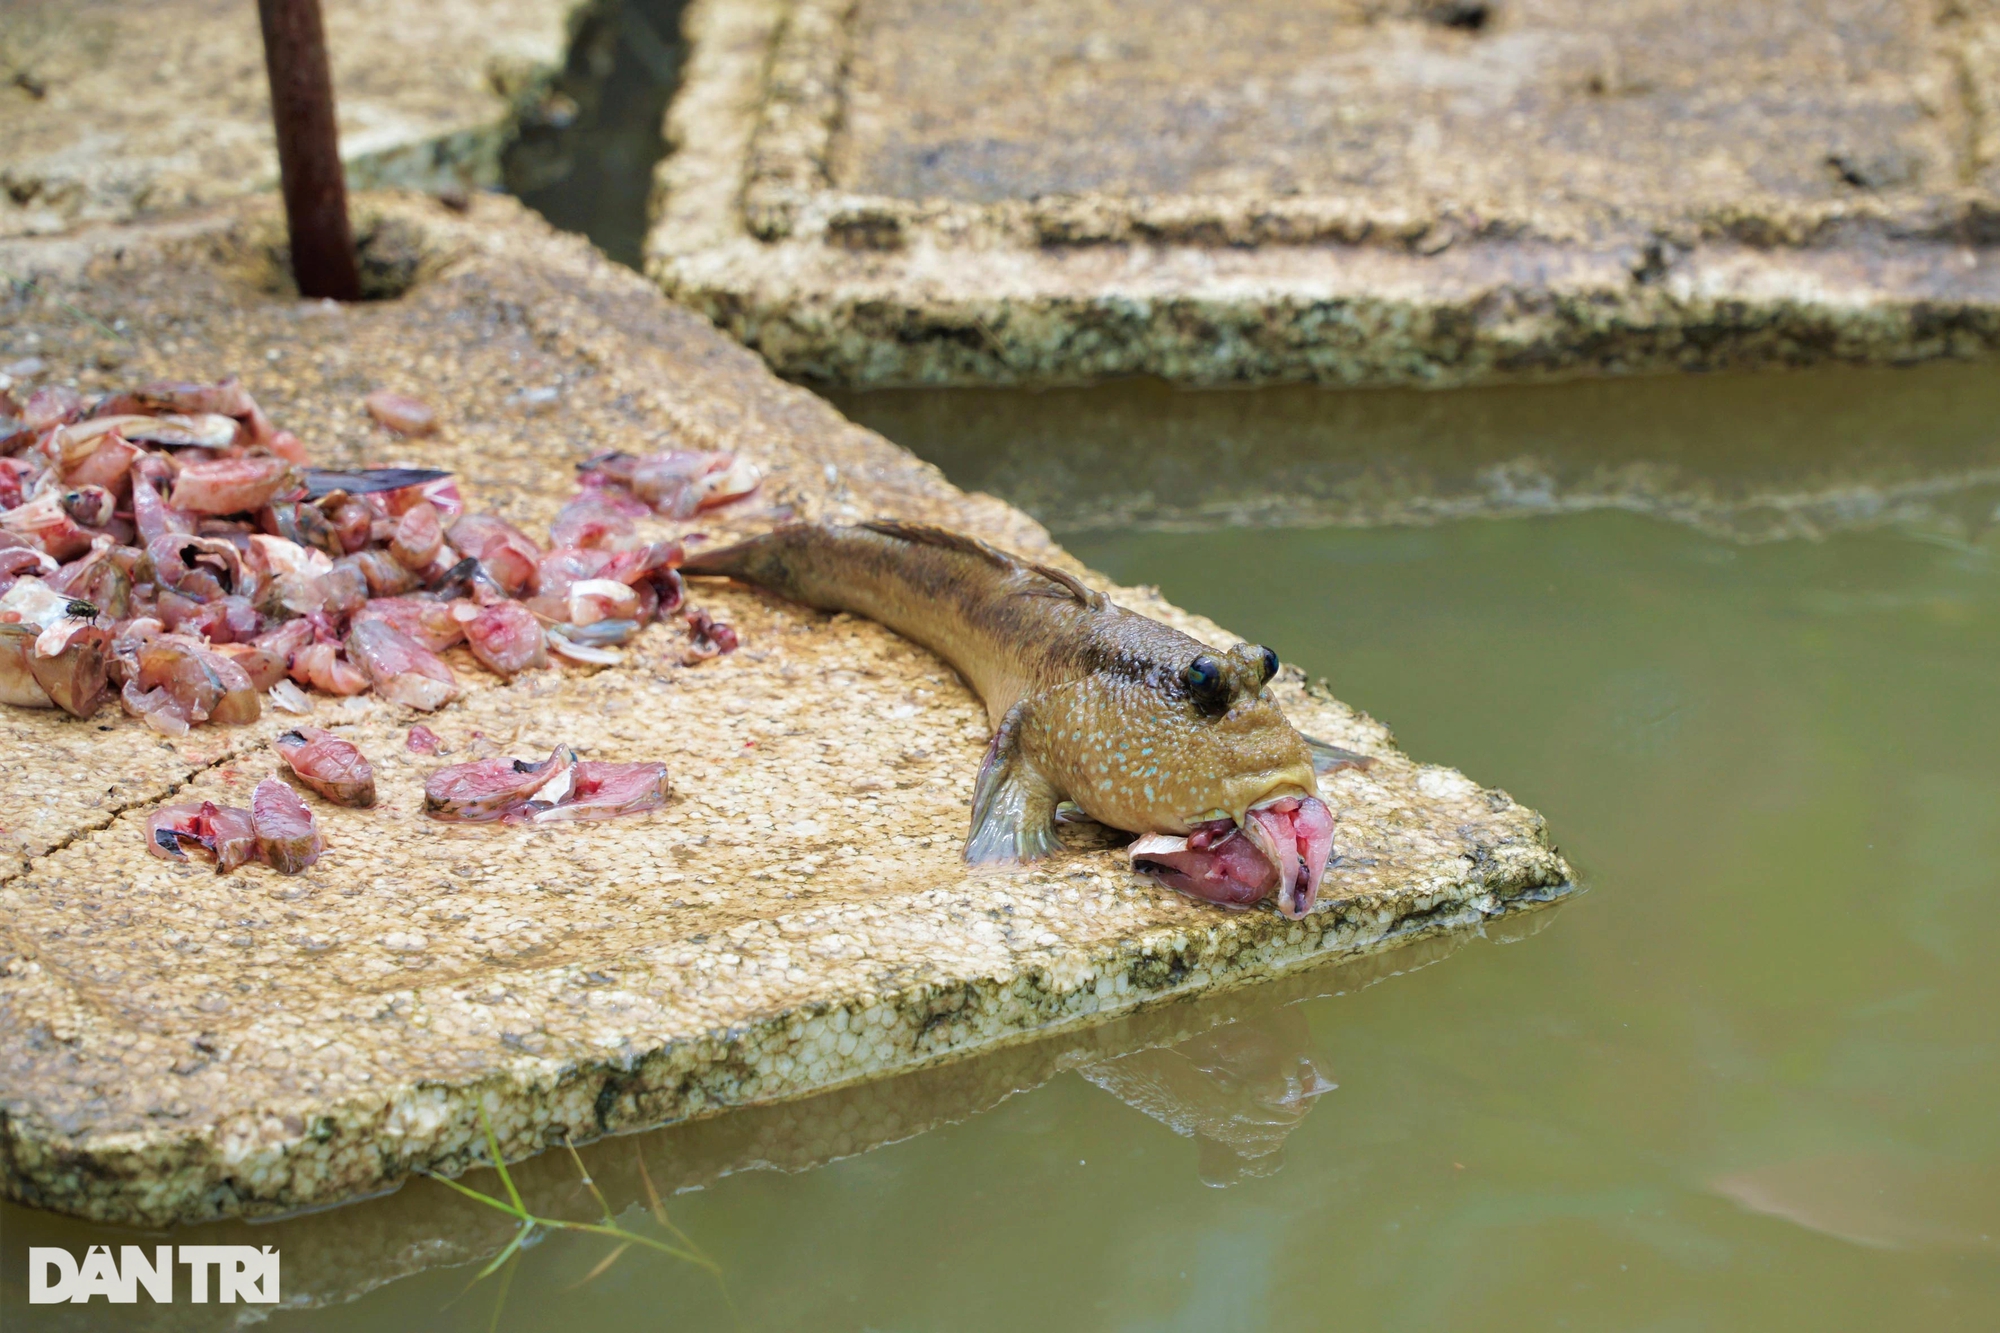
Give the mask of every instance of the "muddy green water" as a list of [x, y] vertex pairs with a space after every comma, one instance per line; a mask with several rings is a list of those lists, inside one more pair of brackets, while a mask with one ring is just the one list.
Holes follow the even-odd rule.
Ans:
[[[723, 1271], [743, 1328], [781, 1330], [1728, 1330], [2000, 1327], [2000, 499], [2000, 376], [1965, 367], [1453, 394], [1181, 393], [1143, 385], [1064, 394], [878, 393], [842, 405], [973, 484], [1020, 496], [1087, 562], [1263, 640], [1393, 726], [1406, 749], [1505, 788], [1542, 811], [1588, 887], [1561, 906], [1461, 939], [857, 1091], [599, 1145], [584, 1154], [625, 1223], [653, 1236], [644, 1180]], [[522, 1254], [510, 1280], [467, 1281], [508, 1234], [493, 1215], [423, 1182], [395, 1196], [271, 1226], [198, 1228], [173, 1239], [279, 1244], [291, 1308], [271, 1315], [277, 1330], [732, 1328], [718, 1285], [698, 1268], [634, 1249], [588, 1282], [612, 1242], [557, 1234]], [[25, 1245], [132, 1239], [10, 1209], [0, 1213], [8, 1328], [225, 1328], [240, 1308], [30, 1310], [21, 1304]], [[520, 1172], [531, 1204], [569, 1217], [591, 1213], [567, 1161], [545, 1156]]]

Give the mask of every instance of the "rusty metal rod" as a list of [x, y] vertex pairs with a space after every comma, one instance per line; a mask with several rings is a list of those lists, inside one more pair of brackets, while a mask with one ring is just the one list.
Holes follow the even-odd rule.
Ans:
[[360, 298], [360, 282], [339, 154], [332, 84], [319, 0], [258, 0], [294, 273], [301, 295], [351, 301]]

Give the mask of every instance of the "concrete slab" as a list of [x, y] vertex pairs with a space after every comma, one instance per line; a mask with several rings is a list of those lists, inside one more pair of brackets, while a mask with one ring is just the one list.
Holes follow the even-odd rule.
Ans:
[[1234, 0], [1133, 4], [925, 0], [695, 0], [686, 19], [693, 52], [673, 111], [648, 268], [667, 289], [755, 347], [782, 371], [856, 384], [1069, 381], [1140, 372], [1199, 382], [1267, 379], [1442, 384], [1581, 373], [1966, 356], [2000, 345], [1999, 6], [1839, 0], [1745, 10], [1722, 0], [1650, 0], [1608, 7], [1579, 0]]
[[[418, 813], [425, 763], [401, 748], [408, 717], [376, 702], [324, 714], [377, 761], [382, 804], [369, 812], [323, 809], [329, 853], [295, 880], [248, 868], [225, 877], [146, 856], [140, 830], [148, 808], [195, 792], [238, 795], [275, 765], [255, 730], [163, 749], [130, 719], [0, 710], [0, 753], [25, 765], [0, 790], [0, 821], [20, 852], [0, 873], [0, 1179], [9, 1198], [102, 1221], [148, 1223], [286, 1212], [391, 1188], [420, 1168], [457, 1172], [479, 1157], [478, 1108], [489, 1107], [507, 1155], [841, 1086], [1104, 1019], [1157, 998], [1216, 990], [1327, 957], [1364, 953], [1549, 900], [1570, 878], [1536, 814], [1457, 773], [1401, 755], [1384, 727], [1287, 672], [1278, 693], [1302, 727], [1381, 761], [1330, 780], [1339, 855], [1320, 912], [1298, 924], [1264, 911], [1229, 916], [1156, 888], [1086, 837], [1067, 855], [1016, 873], [968, 875], [957, 854], [985, 725], [979, 704], [940, 662], [869, 622], [805, 612], [744, 590], [700, 593], [745, 635], [742, 651], [697, 668], [680, 668], [677, 631], [655, 625], [626, 667], [535, 673], [505, 684], [458, 660], [466, 697], [427, 721], [458, 755], [527, 752], [565, 740], [593, 758], [665, 758], [677, 792], [668, 810], [645, 819], [550, 832], [438, 826]], [[0, 245], [9, 272], [0, 365], [31, 354], [85, 387], [240, 371], [272, 415], [333, 464], [407, 462], [456, 468], [473, 500], [541, 530], [569, 490], [570, 463], [602, 448], [679, 441], [743, 452], [767, 469], [764, 499], [701, 525], [718, 538], [769, 524], [777, 513], [858, 517], [885, 513], [948, 524], [1043, 558], [1068, 561], [1030, 519], [995, 500], [954, 490], [938, 473], [794, 386], [635, 276], [490, 196], [462, 215], [424, 198], [381, 196], [359, 210], [374, 266], [415, 278], [401, 298], [344, 309], [290, 298], [272, 256], [280, 232], [270, 201], [248, 201], [167, 224]], [[398, 445], [367, 422], [359, 399], [382, 386], [426, 396], [446, 422], [438, 438]], [[1219, 643], [1230, 636], [1138, 589], [1119, 598]]]
[[[60, 231], [83, 223], [121, 222], [276, 187], [277, 166], [256, 8], [233, 0], [10, 0], [0, 32], [0, 236]], [[595, 0], [462, 0], [417, 4], [378, 0], [323, 0], [345, 163], [353, 188], [487, 186], [500, 181], [500, 154], [521, 115], [534, 113], [564, 60], [571, 36]]]
[[[1099, 1023], [892, 1077], [584, 1145], [579, 1157], [615, 1213], [647, 1204], [655, 1190], [674, 1208], [675, 1196], [750, 1171], [801, 1173], [961, 1123], [1072, 1072], [1172, 1127], [1196, 1127], [1187, 1171], [1275, 1170], [1282, 1141], [1318, 1109], [1320, 1099], [1274, 1105], [1267, 1097], [1273, 1069], [1289, 1073], [1315, 1057], [1300, 1002], [1348, 994], [1440, 962], [1482, 935], [1505, 942], [1538, 932], [1560, 913], [1553, 908], [1432, 935], [1396, 948], [1290, 974], [1263, 985], [1154, 1005]], [[284, 1256], [284, 1294], [288, 1308], [343, 1305], [383, 1286], [436, 1269], [483, 1263], [508, 1243], [516, 1229], [506, 1216], [464, 1200], [441, 1184], [419, 1179], [390, 1195], [340, 1208], [263, 1221], [225, 1220], [201, 1228], [200, 1243], [270, 1245]], [[541, 1214], [594, 1222], [601, 1213], [566, 1152], [551, 1152], [511, 1170], [529, 1206]], [[37, 1234], [0, 1236], [0, 1260], [23, 1265], [28, 1244], [62, 1244], [81, 1254], [89, 1245], [130, 1243], [129, 1231], [54, 1218], [36, 1218]], [[259, 1309], [184, 1303], [159, 1312], [152, 1327], [189, 1333], [261, 1323]], [[503, 1194], [494, 1173], [476, 1168], [464, 1178], [474, 1188]]]

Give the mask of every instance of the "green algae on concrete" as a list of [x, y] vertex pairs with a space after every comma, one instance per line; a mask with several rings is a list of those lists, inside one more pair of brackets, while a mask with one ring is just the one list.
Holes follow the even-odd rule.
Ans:
[[1986, 2], [1924, 10], [1872, 0], [1745, 10], [1724, 0], [1654, 0], [1610, 7], [1573, 0], [1457, 5], [1270, 0], [1127, 4], [893, 0], [696, 0], [686, 15], [692, 55], [672, 112], [648, 272], [787, 372], [854, 384], [1047, 382], [1143, 372], [1193, 382], [1256, 380], [1441, 384], [1582, 373], [1968, 356], [2000, 346], [2000, 162], [1995, 146], [2000, 8]]
[[[236, 0], [10, 0], [0, 21], [0, 236], [53, 232], [88, 223], [121, 222], [276, 187], [277, 167], [256, 6]], [[536, 116], [575, 31], [596, 0], [323, 0], [344, 159], [351, 187], [468, 188], [499, 183], [501, 150], [522, 118]]]
[[[12, 763], [0, 808], [16, 856], [0, 872], [0, 1186], [14, 1200], [104, 1221], [146, 1224], [287, 1212], [392, 1188], [418, 1170], [460, 1171], [483, 1157], [479, 1108], [489, 1109], [507, 1156], [861, 1082], [1122, 1014], [1155, 999], [1222, 989], [1324, 958], [1367, 953], [1549, 901], [1571, 878], [1537, 814], [1451, 770], [1403, 756], [1383, 727], [1287, 669], [1274, 688], [1303, 728], [1379, 761], [1327, 781], [1337, 853], [1318, 912], [1294, 924], [1267, 910], [1228, 915], [1133, 875], [1119, 850], [1082, 831], [1063, 856], [1007, 873], [969, 873], [958, 857], [986, 727], [983, 708], [943, 663], [870, 622], [809, 612], [748, 590], [704, 585], [695, 597], [744, 634], [739, 652], [689, 669], [678, 625], [651, 626], [622, 667], [537, 671], [504, 683], [457, 656], [464, 697], [425, 720], [455, 757], [540, 753], [564, 741], [589, 758], [666, 760], [676, 796], [652, 817], [558, 830], [439, 826], [420, 814], [424, 760], [402, 744], [411, 716], [377, 701], [316, 706], [376, 762], [381, 803], [369, 812], [318, 807], [329, 851], [308, 873], [289, 880], [250, 866], [225, 876], [147, 856], [142, 821], [165, 799], [237, 801], [277, 764], [258, 732], [201, 731], [174, 747], [110, 710], [87, 723], [36, 710], [0, 709], [0, 750]], [[497, 198], [475, 198], [467, 215], [421, 197], [360, 199], [359, 226], [411, 285], [397, 298], [347, 307], [298, 300], [284, 288], [273, 203], [249, 200], [167, 223], [0, 244], [0, 264], [28, 280], [6, 289], [0, 365], [30, 358], [89, 392], [146, 378], [242, 375], [267, 409], [331, 466], [403, 462], [453, 468], [471, 501], [541, 531], [572, 488], [571, 464], [605, 448], [731, 448], [765, 468], [761, 498], [702, 518], [712, 541], [750, 532], [786, 514], [848, 518], [884, 514], [950, 525], [1082, 572], [1018, 509], [953, 488], [933, 469], [791, 384], [643, 281]], [[360, 399], [383, 386], [427, 398], [444, 422], [436, 438], [401, 442], [368, 421]], [[1120, 600], [1216, 644], [1231, 636], [1142, 589], [1111, 589]], [[69, 785], [89, 773], [120, 775], [115, 791]]]

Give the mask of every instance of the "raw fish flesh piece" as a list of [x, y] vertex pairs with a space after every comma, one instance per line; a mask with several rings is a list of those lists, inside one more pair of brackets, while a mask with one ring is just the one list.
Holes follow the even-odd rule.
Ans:
[[351, 627], [345, 644], [348, 658], [366, 673], [378, 693], [388, 700], [431, 712], [458, 695], [457, 681], [449, 666], [433, 652], [385, 620], [361, 618]]
[[666, 766], [662, 763], [616, 763], [581, 761], [576, 764], [570, 792], [559, 801], [545, 803], [539, 796], [505, 818], [510, 822], [540, 823], [599, 820], [646, 812], [666, 805], [670, 790]]
[[250, 810], [258, 853], [273, 869], [283, 874], [298, 874], [316, 862], [324, 848], [324, 840], [316, 826], [311, 812], [292, 788], [274, 777], [259, 782], [253, 793]]
[[357, 747], [332, 733], [316, 727], [304, 726], [278, 736], [273, 745], [301, 782], [328, 800], [343, 806], [366, 808], [376, 803], [376, 788], [372, 765]]
[[519, 602], [505, 601], [480, 609], [472, 619], [464, 623], [464, 634], [471, 652], [480, 663], [500, 675], [510, 677], [524, 670], [546, 667], [548, 663], [547, 646], [542, 626], [532, 613]]
[[568, 793], [576, 760], [568, 746], [557, 746], [548, 759], [532, 764], [516, 759], [499, 757], [450, 766], [433, 774], [425, 784], [425, 810], [431, 817], [452, 822], [489, 822], [501, 819], [538, 797], [551, 805]]

